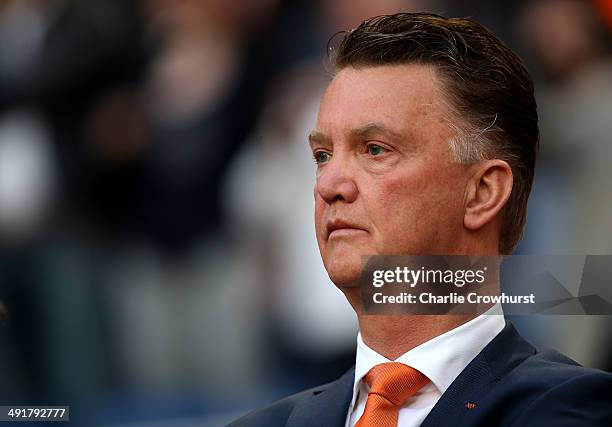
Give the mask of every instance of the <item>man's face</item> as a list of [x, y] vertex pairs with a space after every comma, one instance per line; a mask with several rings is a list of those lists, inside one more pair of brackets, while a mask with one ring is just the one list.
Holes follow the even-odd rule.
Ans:
[[323, 261], [332, 281], [339, 286], [351, 286], [359, 276], [362, 255], [408, 255], [451, 254], [460, 252], [467, 168], [452, 159], [448, 142], [454, 135], [446, 120], [447, 114], [440, 83], [433, 68], [421, 65], [405, 65], [346, 68], [339, 72], [328, 87], [321, 103], [316, 130], [311, 133], [310, 142], [317, 164], [317, 181], [314, 189], [316, 234]]

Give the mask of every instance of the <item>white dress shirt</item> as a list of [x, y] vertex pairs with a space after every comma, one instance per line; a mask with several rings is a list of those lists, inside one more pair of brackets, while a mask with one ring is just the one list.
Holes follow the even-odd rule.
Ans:
[[[413, 427], [421, 424], [445, 391], [462, 371], [505, 326], [505, 322], [501, 305], [496, 304], [483, 314], [412, 349], [394, 360], [417, 369], [429, 378], [430, 382], [406, 402], [399, 411], [398, 427]], [[353, 395], [347, 416], [346, 427], [353, 427], [363, 413], [369, 389], [363, 378], [371, 368], [379, 364], [391, 361], [368, 347], [363, 341], [360, 332], [357, 338], [357, 349]]]

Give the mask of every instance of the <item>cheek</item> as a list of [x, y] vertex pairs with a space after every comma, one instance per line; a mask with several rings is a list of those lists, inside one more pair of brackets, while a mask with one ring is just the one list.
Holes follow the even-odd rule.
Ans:
[[323, 230], [325, 226], [324, 221], [324, 201], [320, 197], [315, 194], [314, 222], [317, 240], [321, 244]]
[[322, 204], [323, 202], [321, 198], [315, 194], [314, 198], [315, 204], [314, 215], [315, 213], [315, 222], [318, 226], [318, 222], [321, 220], [323, 212], [323, 206]]
[[436, 188], [437, 184], [432, 185], [431, 180], [426, 178], [420, 173], [405, 173], [392, 177], [387, 177], [378, 182], [373, 192], [373, 197], [377, 197], [376, 203], [373, 203], [380, 215], [386, 215], [388, 220], [409, 216], [423, 209], [429, 209], [430, 204], [433, 204], [432, 193], [432, 189]]
[[393, 178], [387, 177], [379, 181], [371, 188], [369, 204], [376, 212], [370, 212], [372, 217], [376, 219], [376, 227], [379, 232], [380, 245], [387, 244], [393, 242], [392, 246], [399, 248], [405, 246], [410, 249], [419, 249], [415, 245], [419, 246], [426, 243], [422, 239], [433, 239], [434, 236], [455, 226], [458, 208], [457, 185], [445, 174], [441, 174], [431, 169], [404, 173]]

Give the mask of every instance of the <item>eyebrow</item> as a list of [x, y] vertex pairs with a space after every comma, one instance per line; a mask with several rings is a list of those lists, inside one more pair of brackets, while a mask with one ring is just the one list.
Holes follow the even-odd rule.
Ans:
[[311, 147], [316, 144], [324, 144], [322, 145], [329, 144], [331, 142], [329, 137], [323, 133], [315, 130], [316, 131], [311, 131], [308, 136], [308, 140]]
[[[382, 135], [393, 138], [401, 139], [402, 135], [383, 124], [373, 122], [351, 130], [350, 133], [351, 137], [355, 139], [360, 139], [373, 137], [377, 135]], [[321, 144], [331, 144], [331, 138], [325, 134], [317, 130], [310, 132], [308, 138], [310, 146], [318, 143]]]

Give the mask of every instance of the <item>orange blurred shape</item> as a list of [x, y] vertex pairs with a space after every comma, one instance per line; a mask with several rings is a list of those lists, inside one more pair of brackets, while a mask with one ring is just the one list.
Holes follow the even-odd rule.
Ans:
[[594, 3], [600, 16], [602, 17], [606, 24], [609, 29], [612, 29], [612, 0], [594, 0]]

